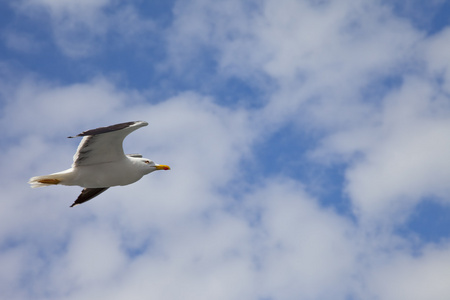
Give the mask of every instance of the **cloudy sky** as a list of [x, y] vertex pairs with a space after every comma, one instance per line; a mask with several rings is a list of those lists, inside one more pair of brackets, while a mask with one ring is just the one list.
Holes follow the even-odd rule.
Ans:
[[[391, 0], [222, 0], [148, 1], [88, 0], [22, 0], [0, 2], [0, 185], [2, 190], [0, 216], [0, 299], [105, 299], [328, 300], [450, 299], [450, 283], [450, 1]], [[152, 173], [133, 185], [112, 188], [88, 203], [69, 209], [82, 188], [62, 186], [30, 189], [28, 178], [68, 169], [79, 140], [65, 138], [85, 130], [133, 120], [146, 120], [150, 125], [131, 134], [124, 143], [126, 153], [140, 153], [156, 162], [171, 165], [172, 171]]]

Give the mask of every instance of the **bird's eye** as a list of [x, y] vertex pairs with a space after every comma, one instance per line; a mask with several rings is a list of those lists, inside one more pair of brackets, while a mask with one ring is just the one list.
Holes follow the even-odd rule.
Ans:
[[149, 160], [145, 160], [144, 163], [149, 164], [151, 162]]

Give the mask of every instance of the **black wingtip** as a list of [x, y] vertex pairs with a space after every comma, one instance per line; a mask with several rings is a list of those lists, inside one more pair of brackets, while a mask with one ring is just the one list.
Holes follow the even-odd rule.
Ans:
[[74, 207], [75, 206], [83, 203], [90, 200], [95, 197], [107, 190], [110, 187], [105, 187], [107, 188], [84, 188], [81, 193], [75, 201], [70, 207]]

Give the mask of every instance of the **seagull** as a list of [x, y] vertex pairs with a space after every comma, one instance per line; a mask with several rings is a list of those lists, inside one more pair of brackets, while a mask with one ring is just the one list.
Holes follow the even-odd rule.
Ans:
[[132, 132], [149, 124], [144, 121], [132, 121], [98, 128], [85, 131], [75, 136], [70, 136], [67, 138], [83, 137], [73, 158], [73, 163], [70, 169], [48, 175], [32, 177], [29, 181], [32, 188], [55, 185], [80, 186], [84, 188], [79, 196], [70, 207], [78, 205], [92, 199], [105, 191], [110, 187], [115, 186], [124, 186], [135, 182], [139, 180], [145, 175], [157, 170], [170, 170], [170, 166], [157, 164], [139, 154], [129, 154], [125, 155], [122, 144], [126, 136]]

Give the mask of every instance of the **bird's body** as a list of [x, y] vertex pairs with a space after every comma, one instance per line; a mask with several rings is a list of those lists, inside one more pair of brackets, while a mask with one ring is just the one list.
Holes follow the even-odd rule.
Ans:
[[84, 189], [72, 206], [88, 201], [110, 187], [127, 185], [136, 182], [145, 175], [157, 170], [169, 170], [170, 168], [165, 165], [159, 165], [148, 159], [144, 158], [140, 154], [125, 155], [123, 151], [122, 144], [125, 137], [133, 131], [148, 124], [147, 122], [139, 121], [118, 124], [86, 131], [79, 134], [83, 138], [74, 156], [74, 161], [71, 168], [66, 170], [48, 175], [32, 177], [29, 182], [34, 187], [48, 186], [58, 184], [72, 186], [82, 186]]
[[[59, 180], [58, 184], [70, 186], [80, 186], [86, 188], [93, 188], [119, 186], [127, 185], [135, 182], [142, 178], [145, 175], [151, 172], [150, 170], [139, 167], [140, 160], [132, 157], [127, 157], [119, 161], [115, 161], [114, 164], [108, 163], [102, 163], [93, 165], [73, 167], [60, 172], [45, 176], [49, 178], [54, 177]], [[37, 184], [41, 186], [50, 185], [45, 183], [43, 184], [38, 181]]]

